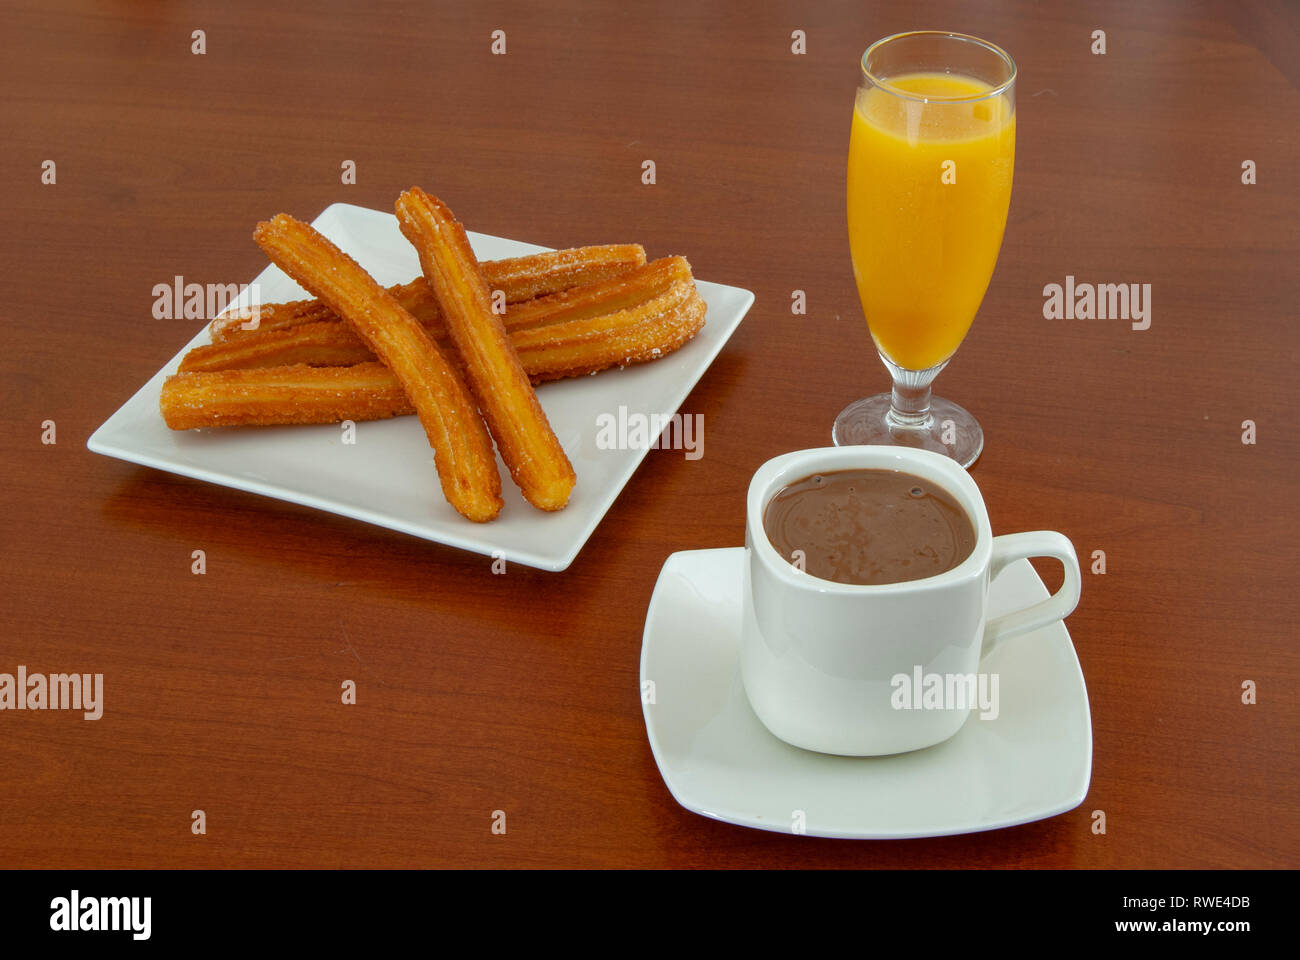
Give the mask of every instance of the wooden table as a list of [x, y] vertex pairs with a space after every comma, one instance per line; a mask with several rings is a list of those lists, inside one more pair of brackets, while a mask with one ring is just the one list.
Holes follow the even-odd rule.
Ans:
[[[83, 670], [105, 674], [105, 716], [95, 723], [56, 711], [0, 713], [0, 865], [16, 866], [1296, 867], [1298, 856], [1296, 588], [1300, 439], [1295, 417], [1298, 279], [1297, 10], [1281, 1], [1057, 3], [791, 4], [450, 5], [29, 3], [7, 3], [0, 20], [3, 115], [3, 560], [0, 672]], [[636, 682], [643, 616], [661, 564], [672, 551], [740, 544], [744, 491], [753, 469], [776, 453], [827, 443], [830, 420], [851, 399], [886, 388], [857, 303], [845, 242], [844, 167], [857, 56], [877, 36], [934, 24], [990, 37], [1019, 60], [1019, 139], [1014, 199], [999, 266], [971, 335], [937, 386], [981, 418], [988, 444], [975, 472], [998, 533], [1049, 527], [1067, 533], [1086, 562], [1104, 550], [1106, 574], [1086, 573], [1082, 603], [1068, 622], [1088, 683], [1096, 739], [1092, 785], [1082, 807], [1050, 820], [994, 833], [908, 842], [836, 842], [762, 833], [705, 820], [676, 805], [659, 776], [645, 736]], [[568, 572], [491, 575], [485, 559], [332, 516], [90, 455], [85, 438], [192, 336], [197, 322], [152, 319], [152, 286], [178, 275], [201, 281], [250, 281], [265, 265], [249, 234], [256, 220], [283, 209], [310, 220], [335, 200], [384, 209], [412, 182], [439, 192], [473, 230], [557, 246], [636, 239], [654, 255], [686, 253], [700, 278], [752, 288], [757, 305], [681, 410], [705, 416], [705, 457], [652, 451]], [[1044, 320], [1043, 287], [1066, 279], [1152, 284], [1152, 322]], [[341, 680], [357, 681], [358, 705], [340, 704]], [[791, 314], [793, 290], [806, 291], [808, 315]], [[356, 161], [356, 185], [341, 184], [342, 161]], [[492, 833], [492, 811], [507, 811], [507, 834]], [[807, 54], [791, 53], [793, 30], [806, 31]], [[206, 835], [191, 833], [193, 810], [206, 811]], [[643, 160], [656, 161], [657, 183], [642, 185]], [[1243, 680], [1257, 684], [1257, 705], [1242, 704]], [[56, 161], [56, 184], [40, 183], [44, 160]], [[1106, 54], [1092, 54], [1094, 29], [1106, 30]], [[506, 31], [506, 55], [490, 52], [496, 29]], [[41, 443], [44, 420], [56, 422], [56, 444]], [[1242, 184], [1244, 160], [1255, 162], [1258, 183]]]

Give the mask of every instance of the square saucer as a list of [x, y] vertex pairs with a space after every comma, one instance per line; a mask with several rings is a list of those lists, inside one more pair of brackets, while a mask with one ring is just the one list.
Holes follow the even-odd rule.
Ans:
[[[536, 510], [524, 501], [498, 456], [505, 506], [497, 520], [479, 525], [459, 516], [442, 496], [431, 449], [418, 419], [414, 415], [356, 424], [356, 444], [342, 445], [338, 424], [259, 427], [233, 427], [175, 432], [166, 427], [158, 409], [161, 386], [190, 348], [211, 342], [206, 325], [88, 439], [90, 451], [162, 470], [323, 510], [474, 552], [552, 571], [567, 569], [650, 449], [644, 444], [612, 449], [598, 442], [600, 416], [654, 419], [670, 417], [705, 373], [755, 300], [749, 290], [697, 280], [697, 288], [707, 307], [706, 322], [693, 341], [655, 362], [549, 383], [537, 391], [539, 401], [574, 468], [578, 481], [568, 506], [555, 514]], [[422, 272], [416, 253], [400, 232], [394, 214], [340, 203], [323, 210], [312, 225], [351, 256], [382, 285], [407, 282]], [[551, 248], [472, 232], [467, 235], [480, 260], [522, 256]], [[262, 304], [300, 299], [310, 296], [272, 264], [256, 278]]]
[[[1061, 621], [1004, 642], [983, 661], [981, 670], [999, 674], [999, 713], [982, 720], [975, 711], [954, 737], [931, 748], [887, 757], [840, 757], [796, 749], [769, 733], [751, 709], [738, 671], [744, 548], [676, 552], [665, 560], [646, 615], [640, 668], [641, 690], [653, 683], [653, 703], [643, 694], [643, 712], [652, 753], [670, 793], [684, 807], [706, 817], [748, 827], [790, 834], [797, 811], [803, 811], [803, 832], [812, 836], [865, 839], [900, 839], [969, 833], [1008, 827], [1058, 815], [1079, 806], [1088, 792], [1092, 758], [1092, 729], [1085, 681], [1066, 626]], [[1027, 559], [1010, 564], [991, 585], [988, 615], [993, 617], [1048, 598], [1048, 592]]]

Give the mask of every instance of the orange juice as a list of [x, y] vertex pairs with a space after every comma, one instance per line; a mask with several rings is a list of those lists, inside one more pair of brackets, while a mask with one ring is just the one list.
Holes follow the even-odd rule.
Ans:
[[993, 90], [987, 83], [968, 77], [942, 73], [913, 73], [887, 79], [887, 86], [914, 95], [907, 98], [878, 85], [859, 91], [853, 117], [848, 167], [847, 208], [852, 261], [863, 310], [880, 353], [899, 366], [913, 370], [927, 369], [950, 358], [966, 335], [987, 289], [999, 251], [1008, 212], [1014, 163], [1015, 119], [1013, 103], [1003, 94], [971, 100]]

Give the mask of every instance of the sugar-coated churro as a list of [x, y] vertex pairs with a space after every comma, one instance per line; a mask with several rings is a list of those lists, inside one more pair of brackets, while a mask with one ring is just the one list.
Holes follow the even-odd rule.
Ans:
[[253, 236], [272, 261], [307, 290], [343, 317], [396, 377], [418, 415], [435, 454], [435, 462], [445, 497], [459, 513], [479, 523], [495, 518], [503, 503], [491, 440], [463, 382], [418, 321], [350, 257], [308, 225], [282, 214], [258, 225]]
[[[591, 321], [590, 338], [602, 338], [619, 328], [646, 319], [632, 309], [673, 290], [682, 294], [695, 289], [689, 265], [682, 257], [669, 257], [649, 263], [622, 276], [510, 306], [502, 320], [517, 350], [522, 331], [535, 327], [586, 320]], [[344, 322], [321, 321], [282, 329], [261, 331], [194, 348], [181, 360], [180, 373], [286, 365], [300, 363], [325, 366], [342, 366], [377, 359], [365, 344]], [[444, 352], [454, 348], [441, 321], [427, 329]], [[563, 336], [571, 342], [582, 327], [568, 327]], [[539, 342], [534, 335], [524, 339], [534, 350]], [[584, 356], [579, 363], [594, 363], [598, 360]]]
[[[621, 276], [646, 263], [645, 251], [638, 243], [580, 247], [485, 262], [481, 265], [485, 279], [491, 289], [501, 291], [508, 305]], [[341, 322], [341, 318], [327, 305], [318, 300], [303, 300], [284, 303], [272, 303], [218, 317], [209, 325], [213, 342], [306, 324], [327, 321]], [[386, 288], [405, 309], [427, 326], [441, 323], [436, 300], [423, 276]]]
[[196, 347], [185, 353], [178, 372], [213, 372], [222, 370], [260, 368], [299, 364], [322, 366], [343, 366], [377, 360], [375, 354], [347, 323], [336, 321], [320, 321], [269, 330]]
[[589, 321], [577, 320], [519, 331], [512, 336], [512, 342], [521, 361], [533, 382], [537, 382], [598, 372], [613, 366], [623, 366], [658, 359], [674, 351], [693, 338], [704, 325], [706, 305], [693, 288], [683, 294], [667, 293], [637, 306], [602, 319], [597, 327]]
[[[551, 427], [498, 315], [493, 314], [489, 290], [463, 228], [441, 201], [416, 187], [402, 194], [395, 205], [400, 229], [417, 251], [426, 280], [437, 298], [444, 320], [459, 351], [466, 371], [466, 378], [500, 452], [524, 498], [541, 510], [560, 510], [566, 505], [576, 480], [572, 467]], [[389, 359], [372, 343], [381, 359]]]
[[490, 290], [501, 290], [507, 303], [523, 302], [538, 297], [557, 293], [577, 286], [594, 283], [619, 276], [646, 263], [645, 249], [639, 244], [610, 244], [589, 246], [541, 252], [520, 257], [485, 262], [480, 265], [483, 277]]
[[513, 335], [516, 331], [551, 323], [589, 318], [594, 319], [633, 307], [664, 292], [673, 284], [689, 284], [693, 290], [694, 282], [688, 262], [683, 257], [666, 257], [641, 266], [621, 276], [600, 282], [577, 287], [555, 294], [537, 298], [509, 306], [503, 319], [506, 327]]
[[161, 390], [160, 407], [166, 424], [175, 431], [206, 427], [334, 423], [345, 420], [364, 421], [411, 414], [415, 410], [398, 380], [387, 367], [377, 361], [346, 367], [313, 367], [302, 365], [181, 374], [168, 377]]

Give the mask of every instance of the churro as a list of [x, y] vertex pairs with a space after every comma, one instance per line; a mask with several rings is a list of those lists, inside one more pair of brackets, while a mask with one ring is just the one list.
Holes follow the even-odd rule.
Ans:
[[204, 427], [332, 423], [347, 420], [357, 422], [410, 414], [415, 411], [398, 380], [387, 367], [377, 361], [346, 367], [312, 367], [304, 365], [180, 374], [168, 377], [161, 390], [160, 408], [166, 424], [175, 431]]
[[345, 319], [398, 380], [419, 417], [435, 454], [435, 462], [445, 497], [457, 511], [472, 521], [482, 522], [495, 518], [503, 503], [491, 440], [463, 382], [421, 325], [398, 301], [348, 256], [310, 226], [281, 213], [256, 227], [254, 238], [271, 259], [292, 278]]
[[[574, 471], [546, 417], [499, 316], [492, 312], [490, 292], [463, 228], [441, 201], [416, 187], [400, 195], [396, 207], [400, 229], [416, 249], [424, 273], [465, 366], [467, 380], [502, 457], [525, 499], [541, 510], [559, 510], [566, 505], [576, 480]], [[388, 357], [372, 342], [377, 354], [392, 367]]]
[[[576, 286], [591, 284], [621, 276], [646, 263], [645, 251], [638, 243], [581, 247], [485, 262], [481, 265], [485, 280], [493, 291], [500, 290], [507, 304], [524, 302], [537, 297], [551, 295]], [[211, 338], [216, 342], [261, 332], [326, 321], [341, 322], [341, 318], [326, 304], [317, 299], [267, 304], [218, 317], [210, 325]], [[441, 324], [436, 299], [422, 275], [409, 282], [386, 287], [387, 291], [416, 319], [429, 326]]]
[[592, 373], [612, 367], [654, 360], [673, 352], [694, 337], [704, 325], [706, 306], [692, 285], [686, 290], [672, 289], [641, 304], [594, 321], [581, 319], [531, 328], [513, 333], [511, 341], [526, 371], [534, 382]]
[[[514, 345], [519, 349], [519, 333], [530, 328], [586, 320], [592, 321], [591, 337], [597, 338], [629, 324], [645, 320], [632, 309], [675, 289], [681, 296], [695, 288], [689, 265], [682, 257], [669, 257], [641, 266], [622, 276], [510, 306], [502, 319]], [[181, 359], [180, 373], [288, 365], [300, 363], [324, 366], [343, 366], [377, 359], [345, 322], [322, 321], [278, 329], [261, 331], [194, 348]], [[453, 349], [446, 327], [440, 322], [425, 327], [443, 352]], [[563, 335], [571, 341], [580, 328], [568, 328]], [[533, 348], [539, 342], [535, 335], [524, 339]], [[594, 362], [583, 356], [582, 362]]]
[[222, 370], [260, 368], [299, 364], [319, 366], [345, 366], [377, 360], [375, 354], [347, 323], [336, 321], [320, 321], [264, 331], [196, 347], [187, 352], [180, 363], [179, 372], [213, 372]]

